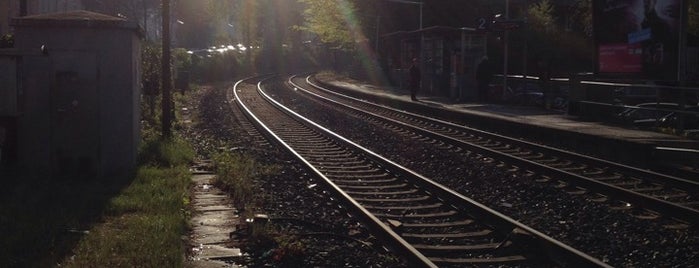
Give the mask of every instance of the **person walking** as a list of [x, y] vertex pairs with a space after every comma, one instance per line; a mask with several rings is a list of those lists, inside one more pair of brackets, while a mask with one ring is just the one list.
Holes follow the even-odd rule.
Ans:
[[476, 73], [476, 77], [478, 89], [478, 99], [481, 101], [486, 101], [488, 100], [487, 96], [490, 84], [492, 80], [493, 73], [488, 57], [484, 56], [480, 63], [478, 64]]
[[416, 96], [417, 92], [420, 88], [421, 74], [418, 64], [418, 62], [417, 58], [413, 58], [411, 68], [410, 66], [409, 73], [409, 80], [410, 78], [409, 84], [411, 95], [411, 100], [415, 101], [417, 100]]

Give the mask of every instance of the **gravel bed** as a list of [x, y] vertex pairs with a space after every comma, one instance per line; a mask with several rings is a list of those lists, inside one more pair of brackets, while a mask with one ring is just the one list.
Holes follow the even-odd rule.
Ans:
[[614, 266], [690, 267], [699, 263], [699, 236], [696, 227], [685, 229], [672, 229], [662, 226], [673, 222], [664, 219], [654, 220], [642, 220], [631, 215], [642, 213], [635, 209], [612, 209], [609, 202], [593, 202], [594, 194], [573, 195], [555, 187], [558, 182], [555, 178], [543, 183], [541, 177], [522, 171], [508, 171], [510, 166], [498, 166], [497, 161], [473, 154], [436, 149], [427, 144], [414, 141], [403, 135], [353, 117], [318, 106], [316, 102], [310, 101], [298, 93], [285, 88], [280, 90], [268, 90], [277, 99], [301, 114], [334, 131], [390, 159], [540, 231]]
[[220, 84], [215, 86], [204, 86], [199, 91], [192, 93], [186, 105], [187, 110], [194, 114], [194, 118], [189, 127], [180, 126], [180, 131], [186, 139], [192, 143], [201, 158], [208, 158], [212, 152], [224, 150], [234, 150], [248, 155], [265, 164], [279, 166], [279, 173], [252, 182], [257, 190], [261, 200], [261, 208], [253, 212], [267, 214], [270, 219], [267, 225], [269, 234], [276, 239], [255, 239], [242, 233], [234, 243], [248, 255], [244, 263], [236, 263], [250, 267], [407, 267], [407, 264], [393, 254], [389, 253], [359, 224], [318, 185], [301, 165], [292, 160], [290, 156], [276, 149], [264, 141], [262, 137], [248, 133], [237, 121], [230, 106], [226, 103], [225, 90], [232, 84]]

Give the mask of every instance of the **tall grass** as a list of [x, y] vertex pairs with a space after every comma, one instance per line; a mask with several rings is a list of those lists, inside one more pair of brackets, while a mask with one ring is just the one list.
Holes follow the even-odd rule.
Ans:
[[251, 157], [246, 155], [227, 152], [214, 154], [213, 158], [216, 168], [216, 184], [223, 189], [229, 192], [236, 206], [241, 209], [246, 209], [255, 206], [255, 203], [260, 202], [260, 196], [255, 191], [255, 179], [278, 172], [279, 167], [274, 165], [267, 165], [263, 164]]
[[145, 143], [141, 155], [142, 164], [131, 184], [118, 195], [110, 199], [106, 204], [101, 222], [89, 231], [79, 242], [73, 251], [73, 255], [66, 259], [64, 265], [70, 267], [180, 267], [183, 263], [184, 243], [181, 238], [187, 231], [189, 192], [191, 177], [188, 166], [193, 157], [193, 151], [186, 143], [176, 140], [153, 140]]
[[5, 184], [0, 194], [0, 267], [48, 267], [53, 266], [63, 258], [91, 226], [100, 218], [104, 205], [110, 197], [116, 194], [122, 185], [121, 183], [100, 181], [96, 180], [81, 182], [62, 181], [39, 177], [18, 176], [14, 178], [2, 178], [16, 182]]
[[190, 179], [188, 164], [193, 159], [193, 150], [181, 140], [168, 141], [153, 140], [145, 142], [140, 157], [142, 164], [134, 177], [125, 177], [108, 180], [67, 181], [37, 177], [2, 178], [7, 185], [0, 189], [0, 267], [50, 267], [60, 263], [74, 267], [88, 267], [139, 266], [162, 267], [179, 266], [182, 262], [184, 242], [180, 238], [186, 231], [187, 206], [189, 202], [188, 190]]
[[170, 140], [162, 140], [158, 138], [153, 138], [145, 141], [141, 146], [139, 153], [139, 164], [143, 166], [170, 167], [181, 165], [185, 165], [192, 161], [194, 156], [194, 150], [190, 145], [180, 138], [174, 138]]
[[187, 206], [189, 202], [188, 189], [191, 175], [185, 166], [165, 169], [150, 167], [144, 167], [140, 168], [134, 182], [118, 196], [110, 200], [105, 211], [105, 216], [102, 223], [91, 229], [89, 234], [82, 239], [74, 251], [74, 255], [66, 261], [66, 267], [177, 267], [182, 266], [183, 260], [184, 244], [180, 237], [187, 232]]

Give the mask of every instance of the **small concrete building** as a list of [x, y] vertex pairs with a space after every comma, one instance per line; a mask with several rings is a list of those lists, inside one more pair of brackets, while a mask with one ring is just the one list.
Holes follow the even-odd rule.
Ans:
[[120, 18], [87, 11], [72, 11], [64, 13], [56, 13], [27, 16], [11, 20], [15, 30], [15, 49], [28, 50], [43, 47], [47, 50], [44, 55], [22, 57], [17, 69], [21, 73], [17, 96], [16, 113], [17, 160], [20, 167], [57, 177], [79, 177], [94, 178], [128, 174], [135, 169], [137, 149], [140, 138], [140, 63], [141, 32], [137, 25]]

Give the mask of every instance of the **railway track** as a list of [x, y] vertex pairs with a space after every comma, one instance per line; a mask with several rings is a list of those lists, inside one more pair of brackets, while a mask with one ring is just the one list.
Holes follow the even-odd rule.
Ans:
[[233, 90], [236, 102], [261, 132], [288, 150], [318, 176], [326, 185], [327, 190], [332, 192], [385, 243], [408, 259], [412, 265], [419, 266], [503, 265], [512, 264], [531, 266], [608, 266], [602, 262], [572, 248], [541, 233], [388, 160], [302, 117], [265, 95], [260, 82], [255, 92], [239, 85], [247, 82], [239, 82]]
[[667, 228], [686, 228], [699, 222], [699, 183], [692, 181], [620, 164], [516, 139], [467, 127], [454, 123], [371, 103], [360, 99], [338, 93], [320, 86], [310, 81], [310, 76], [305, 78], [293, 78], [288, 81], [296, 88], [328, 103], [337, 109], [371, 120], [381, 121], [400, 131], [408, 131], [440, 141], [444, 143], [478, 153], [500, 161], [544, 175], [542, 180], [555, 182], [556, 187], [574, 194], [593, 194], [592, 201], [613, 203], [616, 209], [644, 208], [634, 213], [635, 217], [650, 219], [658, 218], [663, 215], [674, 218]]

